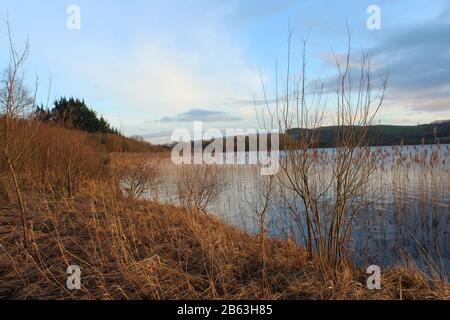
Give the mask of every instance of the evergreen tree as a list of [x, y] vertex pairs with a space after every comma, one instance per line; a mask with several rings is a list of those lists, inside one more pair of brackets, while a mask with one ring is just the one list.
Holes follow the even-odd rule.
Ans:
[[54, 102], [54, 106], [51, 110], [46, 109], [42, 106], [37, 108], [35, 112], [35, 118], [44, 122], [53, 122], [69, 128], [75, 128], [83, 131], [92, 132], [98, 132], [114, 134], [120, 134], [117, 130], [111, 127], [110, 125], [103, 116], [99, 118], [96, 112], [87, 106], [84, 100], [76, 99], [72, 97], [68, 99], [65, 96]]

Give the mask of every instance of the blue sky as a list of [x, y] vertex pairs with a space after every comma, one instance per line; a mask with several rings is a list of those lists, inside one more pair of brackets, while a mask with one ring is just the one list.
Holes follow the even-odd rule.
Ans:
[[[357, 50], [363, 48], [373, 52], [378, 72], [390, 71], [390, 81], [386, 100], [379, 121], [389, 124], [415, 124], [450, 118], [450, 2], [443, 0], [422, 1], [400, 0], [381, 1], [283, 0], [228, 0], [145, 1], [99, 0], [0, 0], [0, 16], [4, 19], [8, 13], [17, 44], [30, 38], [31, 53], [27, 66], [30, 81], [38, 74], [40, 83], [39, 98], [46, 101], [49, 74], [52, 79], [52, 99], [61, 96], [73, 96], [85, 99], [89, 105], [128, 135], [140, 135], [156, 142], [165, 142], [171, 131], [177, 128], [192, 128], [191, 120], [205, 120], [208, 127], [227, 128], [248, 128], [257, 126], [252, 98], [261, 94], [260, 69], [270, 85], [276, 60], [285, 60], [288, 23], [293, 30], [294, 55], [298, 53], [300, 41], [308, 34], [308, 67], [312, 77], [325, 78], [333, 75], [334, 69], [328, 60], [332, 51], [339, 53], [345, 49], [347, 22], [352, 33], [352, 46]], [[378, 5], [381, 10], [381, 30], [368, 30], [366, 26], [367, 15], [366, 10], [369, 5]], [[69, 30], [66, 26], [68, 5], [78, 5], [81, 10], [81, 30]], [[0, 66], [7, 64], [5, 28], [0, 26]]]

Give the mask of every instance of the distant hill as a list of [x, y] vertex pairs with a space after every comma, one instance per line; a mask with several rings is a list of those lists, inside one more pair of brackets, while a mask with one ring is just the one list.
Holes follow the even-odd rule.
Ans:
[[[402, 145], [431, 144], [435, 144], [438, 140], [441, 144], [450, 143], [450, 121], [441, 121], [430, 124], [411, 126], [403, 126], [383, 125], [373, 126], [369, 128], [369, 135], [374, 141], [373, 145], [386, 146], [404, 144]], [[327, 127], [323, 127], [318, 129], [320, 137], [319, 147], [333, 147], [336, 143], [336, 135], [337, 127], [331, 126]], [[298, 139], [301, 129], [296, 128], [287, 131], [288, 134], [295, 139]]]
[[[434, 144], [438, 142], [442, 144], [450, 144], [450, 121], [440, 121], [435, 123], [413, 126], [405, 126], [383, 125], [371, 126], [369, 129], [370, 144], [374, 146], [411, 145], [430, 144]], [[333, 126], [318, 128], [319, 136], [318, 148], [334, 148], [336, 145], [336, 133], [339, 127]], [[231, 142], [234, 147], [234, 151], [237, 151], [237, 136], [231, 136], [216, 139], [222, 140], [223, 146], [223, 152], [227, 152], [227, 142]], [[302, 129], [295, 128], [287, 131], [286, 134], [295, 140], [299, 139], [300, 134]], [[254, 136], [245, 135], [240, 137], [245, 137], [245, 151], [256, 151], [258, 147], [254, 148], [250, 148], [249, 139]], [[212, 140], [201, 140], [203, 150], [214, 141]], [[279, 148], [284, 151], [283, 140], [284, 133], [279, 136], [280, 143]], [[267, 141], [267, 146], [270, 150], [270, 137], [266, 137]], [[173, 148], [176, 143], [164, 146], [168, 149]], [[191, 140], [191, 146], [193, 147], [195, 142]]]
[[440, 124], [448, 122], [450, 122], [450, 119], [446, 119], [448, 120], [439, 120], [431, 122], [430, 124], [434, 125], [436, 124]]

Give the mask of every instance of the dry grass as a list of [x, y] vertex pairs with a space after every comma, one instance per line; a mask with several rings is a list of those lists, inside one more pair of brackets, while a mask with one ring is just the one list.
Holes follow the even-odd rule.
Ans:
[[[148, 202], [130, 201], [119, 197], [104, 185], [95, 182], [76, 197], [51, 202], [40, 197], [28, 198], [29, 210], [32, 214], [32, 246], [27, 252], [23, 249], [16, 205], [0, 208], [0, 298], [15, 299], [268, 299], [450, 299], [450, 288], [448, 283], [428, 279], [425, 275], [413, 268], [394, 268], [383, 270], [382, 291], [371, 291], [365, 288], [366, 275], [363, 270], [348, 267], [335, 281], [325, 281], [319, 271], [307, 260], [305, 251], [291, 241], [268, 240], [265, 263], [266, 273], [266, 285], [262, 291], [260, 246], [257, 239], [202, 213]], [[78, 291], [66, 290], [67, 267], [74, 264], [80, 266], [82, 271], [82, 289]]]

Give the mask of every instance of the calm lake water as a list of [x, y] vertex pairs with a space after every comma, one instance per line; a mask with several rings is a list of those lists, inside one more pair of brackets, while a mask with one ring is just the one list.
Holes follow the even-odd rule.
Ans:
[[[431, 273], [433, 269], [438, 269], [442, 275], [449, 278], [450, 268], [450, 144], [439, 146], [414, 146], [373, 148], [372, 152], [376, 154], [378, 167], [370, 181], [370, 191], [366, 196], [377, 200], [374, 203], [360, 212], [354, 222], [351, 241], [347, 245], [355, 262], [363, 266], [375, 264], [382, 266], [387, 266], [397, 263], [403, 263], [406, 257], [412, 258], [419, 267]], [[261, 195], [257, 185], [261, 178], [258, 167], [249, 165], [239, 166], [220, 166], [222, 174], [227, 186], [220, 192], [218, 199], [209, 205], [207, 211], [218, 216], [225, 221], [251, 233], [256, 232], [257, 226], [251, 203], [257, 202]], [[299, 243], [303, 243], [301, 222], [294, 221], [288, 205], [294, 203], [301, 209], [301, 203], [287, 193], [279, 184], [277, 190], [283, 194], [275, 195], [271, 204], [267, 227], [272, 237], [295, 238]], [[181, 167], [168, 164], [161, 167], [164, 180], [158, 189], [147, 196], [163, 202], [179, 203], [177, 192]], [[332, 149], [322, 149], [317, 151], [323, 155], [332, 154]]]

